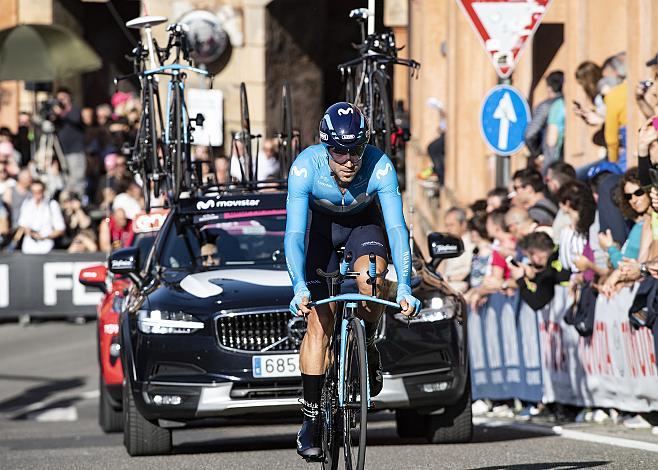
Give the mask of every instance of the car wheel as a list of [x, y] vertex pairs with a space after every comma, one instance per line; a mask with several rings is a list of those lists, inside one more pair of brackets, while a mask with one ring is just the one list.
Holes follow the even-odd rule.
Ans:
[[122, 432], [123, 428], [123, 411], [114, 409], [110, 401], [106, 387], [101, 375], [99, 382], [100, 397], [99, 398], [99, 424], [102, 430], [106, 433]]
[[427, 436], [428, 443], [462, 443], [471, 441], [473, 432], [471, 405], [471, 387], [469, 378], [466, 384], [464, 392], [462, 396], [456, 404], [446, 408], [444, 413], [440, 415], [428, 415]]
[[166, 454], [170, 453], [172, 448], [172, 441], [171, 430], [162, 428], [145, 419], [138, 410], [135, 404], [131, 388], [129, 379], [125, 379], [123, 390], [124, 437], [124, 444], [129, 455], [133, 456]]
[[427, 423], [429, 420], [429, 416], [419, 414], [415, 409], [399, 409], [395, 411], [397, 435], [401, 438], [419, 438], [425, 436], [427, 428]]

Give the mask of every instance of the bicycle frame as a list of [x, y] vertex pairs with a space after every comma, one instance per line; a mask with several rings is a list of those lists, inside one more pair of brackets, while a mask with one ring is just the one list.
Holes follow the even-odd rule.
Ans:
[[[334, 367], [338, 367], [338, 383], [339, 405], [342, 409], [345, 405], [344, 388], [345, 381], [343, 364], [345, 363], [346, 348], [348, 329], [348, 325], [353, 318], [358, 318], [356, 314], [358, 307], [357, 302], [363, 301], [374, 302], [392, 308], [400, 309], [400, 305], [377, 297], [360, 294], [339, 294], [310, 304], [314, 306], [332, 303], [343, 303], [342, 315], [339, 322], [337, 318], [334, 324], [334, 332], [330, 341], [330, 348], [333, 346], [335, 338], [340, 338], [338, 355], [339, 359], [339, 363], [334, 363]], [[369, 409], [371, 406], [369, 384], [367, 382], [368, 392], [367, 400]], [[366, 329], [363, 320], [359, 319], [362, 328]]]

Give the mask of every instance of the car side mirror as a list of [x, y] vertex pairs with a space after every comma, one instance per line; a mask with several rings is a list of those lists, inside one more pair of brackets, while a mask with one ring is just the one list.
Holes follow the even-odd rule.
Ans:
[[442, 260], [461, 256], [464, 252], [464, 245], [462, 239], [460, 238], [443, 233], [433, 232], [428, 235], [428, 243], [429, 253], [433, 261], [437, 263]]
[[103, 293], [107, 293], [107, 287], [106, 283], [107, 273], [107, 268], [103, 265], [90, 266], [92, 267], [85, 268], [80, 271], [78, 279], [81, 284], [85, 286], [92, 287], [100, 289]]
[[127, 248], [119, 249], [110, 254], [108, 262], [109, 268], [110, 271], [115, 274], [120, 275], [136, 276], [140, 271], [139, 260], [139, 249], [135, 247], [129, 247]]

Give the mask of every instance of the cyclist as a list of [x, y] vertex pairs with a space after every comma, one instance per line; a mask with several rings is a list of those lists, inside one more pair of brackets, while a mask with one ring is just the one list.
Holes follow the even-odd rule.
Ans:
[[[366, 283], [370, 252], [375, 253], [378, 273], [387, 267], [389, 242], [398, 281], [397, 300], [406, 316], [415, 313], [420, 309], [420, 301], [413, 296], [410, 285], [411, 261], [409, 237], [404, 218], [396, 173], [389, 157], [376, 147], [368, 145], [369, 131], [367, 120], [359, 109], [351, 103], [339, 102], [329, 107], [320, 122], [319, 129], [321, 143], [307, 148], [295, 159], [288, 178], [287, 223], [285, 237], [285, 254], [294, 292], [290, 307], [293, 314], [307, 316], [307, 331], [300, 350], [300, 364], [303, 386], [302, 408], [304, 420], [297, 437], [297, 452], [308, 461], [321, 457], [319, 406], [324, 374], [327, 367], [327, 348], [333, 325], [333, 306], [324, 305], [309, 309], [310, 299], [320, 300], [329, 296], [328, 281], [317, 275], [316, 270], [335, 271], [338, 267], [336, 248], [342, 246], [353, 255], [350, 269], [362, 273], [355, 281], [361, 294], [371, 295], [373, 289]], [[371, 397], [376, 395], [382, 390], [383, 382], [379, 353], [374, 343], [377, 326], [383, 311], [382, 305], [364, 302], [359, 307], [359, 315], [365, 322]], [[310, 228], [307, 233], [309, 208], [311, 215]], [[381, 226], [386, 228], [388, 243]]]

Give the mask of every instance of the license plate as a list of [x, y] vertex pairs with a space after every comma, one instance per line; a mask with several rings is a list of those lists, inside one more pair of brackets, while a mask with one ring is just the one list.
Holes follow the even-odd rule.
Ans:
[[272, 355], [254, 356], [252, 359], [253, 377], [257, 378], [280, 377], [291, 377], [300, 376], [299, 361], [299, 354], [285, 354], [283, 355]]

